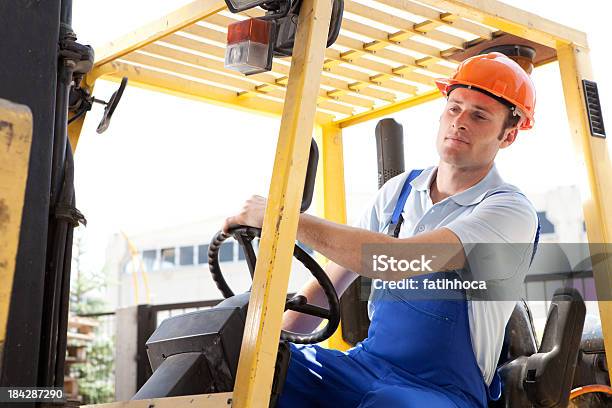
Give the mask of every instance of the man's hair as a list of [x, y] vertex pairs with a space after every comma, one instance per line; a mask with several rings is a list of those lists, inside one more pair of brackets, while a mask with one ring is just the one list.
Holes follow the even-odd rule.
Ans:
[[521, 116], [519, 115], [515, 115], [513, 110], [509, 110], [505, 121], [504, 124], [504, 130], [507, 129], [512, 128], [517, 126], [521, 118]]
[[509, 129], [516, 127], [519, 123], [521, 119], [521, 115], [516, 115], [514, 114], [514, 110], [510, 109], [509, 109], [506, 116], [501, 133], [498, 137], [499, 140], [502, 140], [505, 132], [508, 128]]

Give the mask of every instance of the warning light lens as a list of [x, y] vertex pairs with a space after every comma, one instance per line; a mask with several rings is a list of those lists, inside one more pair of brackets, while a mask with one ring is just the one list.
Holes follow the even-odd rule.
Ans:
[[246, 75], [249, 75], [270, 70], [272, 62], [272, 48], [271, 41], [273, 24], [269, 21], [256, 19], [250, 19], [228, 25], [227, 44], [225, 56], [225, 67], [242, 73]]
[[228, 25], [227, 40], [227, 44], [230, 45], [249, 40], [262, 44], [268, 44], [270, 40], [272, 22], [254, 18], [233, 23]]

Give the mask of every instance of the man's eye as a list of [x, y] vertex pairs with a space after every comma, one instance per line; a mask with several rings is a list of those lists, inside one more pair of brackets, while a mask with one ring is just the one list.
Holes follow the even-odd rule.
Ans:
[[449, 110], [449, 111], [453, 112], [457, 112], [459, 109], [457, 107], [453, 106], [454, 107], [450, 107]]
[[476, 119], [481, 120], [485, 120], [489, 119], [485, 116], [481, 114], [477, 114], [475, 115]]

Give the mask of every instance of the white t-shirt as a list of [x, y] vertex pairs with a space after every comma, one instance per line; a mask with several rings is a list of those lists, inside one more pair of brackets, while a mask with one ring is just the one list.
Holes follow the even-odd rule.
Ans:
[[[503, 255], [503, 262], [493, 256], [488, 256], [483, 269], [489, 275], [485, 278], [473, 276], [474, 280], [486, 280], [503, 287], [507, 283], [522, 283], [529, 268], [538, 221], [534, 207], [516, 187], [503, 182], [494, 165], [487, 175], [479, 183], [460, 193], [433, 204], [430, 197], [430, 185], [438, 168], [432, 167], [425, 170], [411, 182], [412, 189], [402, 213], [404, 220], [398, 238], [405, 238], [444, 227], [452, 231], [460, 240], [466, 252], [472, 273], [478, 274], [478, 267], [473, 267], [471, 253], [473, 244], [480, 243], [493, 244]], [[516, 299], [488, 301], [468, 301], [468, 312], [473, 350], [486, 384], [490, 384], [493, 378], [503, 343], [505, 327], [515, 307]], [[401, 190], [409, 172], [405, 172], [388, 181], [378, 192], [355, 226], [377, 232], [387, 232], [389, 222]], [[371, 319], [376, 310], [368, 303], [368, 311]], [[506, 267], [496, 267], [502, 264]], [[523, 245], [510, 245], [518, 243]]]

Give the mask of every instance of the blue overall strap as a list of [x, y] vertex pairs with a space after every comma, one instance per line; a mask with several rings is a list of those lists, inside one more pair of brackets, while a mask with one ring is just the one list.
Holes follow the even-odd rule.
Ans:
[[423, 169], [416, 169], [411, 171], [405, 181], [399, 196], [393, 213], [391, 219], [388, 231], [390, 236], [391, 235], [397, 238], [399, 234], [399, 230], [403, 222], [403, 218], [401, 215], [407, 200], [412, 188], [410, 183], [417, 177], [422, 173]]

